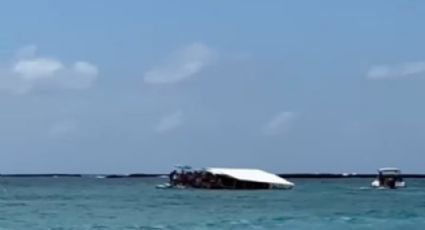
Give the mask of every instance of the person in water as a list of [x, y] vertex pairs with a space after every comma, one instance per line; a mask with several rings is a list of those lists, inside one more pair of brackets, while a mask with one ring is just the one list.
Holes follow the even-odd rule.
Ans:
[[379, 172], [378, 176], [379, 186], [384, 186], [385, 184], [384, 178], [382, 172]]
[[391, 177], [389, 178], [388, 178], [387, 182], [387, 186], [391, 189], [395, 189], [396, 187], [396, 182], [395, 178]]
[[178, 171], [174, 170], [169, 174], [169, 178], [170, 184], [171, 184], [175, 185], [177, 181], [177, 172]]

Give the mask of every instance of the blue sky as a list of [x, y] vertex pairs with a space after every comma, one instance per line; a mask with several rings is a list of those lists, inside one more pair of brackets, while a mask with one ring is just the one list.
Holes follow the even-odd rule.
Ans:
[[425, 20], [425, 3], [421, 1], [269, 1], [81, 1], [27, 1], [19, 0], [0, 2], [0, 152], [2, 173], [84, 172], [95, 173], [164, 172], [181, 163], [197, 166], [257, 167], [277, 172], [372, 172], [381, 166], [397, 166], [407, 172], [423, 172], [425, 145], [425, 108], [422, 101], [425, 96], [425, 30], [422, 25]]

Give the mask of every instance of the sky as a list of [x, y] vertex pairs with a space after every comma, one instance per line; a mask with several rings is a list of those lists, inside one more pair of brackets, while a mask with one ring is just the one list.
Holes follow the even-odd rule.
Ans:
[[4, 0], [0, 5], [0, 173], [105, 173], [168, 172], [176, 163], [202, 167], [208, 166], [258, 168], [281, 173], [306, 172], [374, 172], [378, 167], [395, 166], [407, 172], [425, 172], [425, 45], [425, 2], [417, 0], [298, 1], [223, 1], [101, 0], [47, 1]]

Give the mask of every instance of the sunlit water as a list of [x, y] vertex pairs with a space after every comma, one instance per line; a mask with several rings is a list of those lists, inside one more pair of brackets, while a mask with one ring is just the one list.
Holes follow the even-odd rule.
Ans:
[[0, 178], [0, 229], [53, 229], [57, 230], [84, 229], [263, 229], [425, 229], [425, 180], [407, 180], [408, 188], [397, 190], [375, 190], [368, 187], [370, 180], [356, 179], [293, 180], [296, 184], [296, 188], [289, 191], [227, 191], [187, 190], [160, 190], [153, 187], [162, 180], [158, 179], [105, 179], [83, 178]]

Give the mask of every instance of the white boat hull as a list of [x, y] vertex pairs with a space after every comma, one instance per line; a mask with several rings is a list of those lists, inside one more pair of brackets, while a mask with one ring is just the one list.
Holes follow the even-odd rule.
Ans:
[[[386, 187], [385, 185], [381, 185], [379, 181], [380, 180], [375, 180], [371, 183], [371, 187], [377, 188]], [[399, 181], [395, 182], [395, 187], [398, 188], [402, 188], [406, 187], [406, 185], [404, 181]]]
[[162, 183], [164, 184], [159, 184], [155, 186], [158, 189], [172, 189], [170, 188], [177, 189], [184, 189], [188, 187], [181, 185], [172, 185], [169, 183]]

